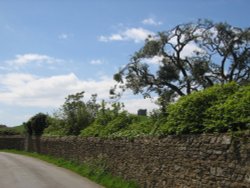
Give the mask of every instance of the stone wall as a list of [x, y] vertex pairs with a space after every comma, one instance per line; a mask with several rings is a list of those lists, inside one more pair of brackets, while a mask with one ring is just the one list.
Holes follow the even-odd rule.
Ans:
[[149, 138], [123, 139], [88, 138], [68, 137], [63, 137], [53, 138], [45, 137], [41, 138], [40, 145], [41, 153], [81, 162], [87, 160], [96, 158], [100, 156], [105, 160], [112, 174], [120, 176], [128, 180], [135, 180], [142, 187], [148, 188], [195, 187], [205, 188], [218, 187], [233, 187], [237, 188], [244, 187], [250, 187], [250, 135], [238, 137], [234, 137], [224, 134], [216, 135], [196, 135], [168, 136], [164, 138]]
[[148, 138], [126, 139], [79, 138], [75, 137], [47, 138], [42, 138], [41, 143], [41, 151], [42, 153], [73, 160], [80, 161], [88, 160], [90, 158], [95, 158], [100, 155], [105, 158], [111, 172], [115, 175], [121, 176], [129, 180], [135, 180], [142, 187], [155, 187], [159, 188], [178, 187], [233, 187], [237, 188], [242, 187], [250, 187], [250, 135], [239, 138], [233, 138], [228, 135], [189, 135], [185, 136], [169, 136], [165, 138]]
[[25, 141], [24, 137], [20, 136], [0, 136], [0, 149], [9, 149], [24, 150], [24, 141]]

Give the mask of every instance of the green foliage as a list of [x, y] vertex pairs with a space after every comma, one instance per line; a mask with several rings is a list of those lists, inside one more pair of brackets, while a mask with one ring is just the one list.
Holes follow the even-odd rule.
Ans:
[[105, 136], [110, 135], [114, 133], [119, 131], [120, 130], [125, 129], [127, 128], [130, 123], [131, 125], [132, 119], [132, 117], [127, 114], [129, 113], [123, 112], [119, 114], [113, 119], [105, 126], [104, 127], [103, 132], [102, 130], [102, 135]]
[[14, 127], [8, 127], [4, 125], [0, 125], [0, 135], [22, 135], [24, 132], [24, 126], [22, 125]]
[[[81, 136], [91, 136], [112, 137], [132, 137], [144, 135], [147, 135], [151, 133], [153, 129], [152, 122], [148, 117], [144, 116], [139, 116], [131, 114], [125, 111], [118, 112], [115, 110], [106, 109], [106, 110], [103, 116], [103, 114], [99, 114], [99, 115], [93, 124], [92, 124], [81, 132]], [[105, 122], [105, 124], [101, 124], [101, 122]], [[116, 111], [115, 113], [113, 112]]]
[[[119, 83], [111, 89], [111, 94], [115, 97], [120, 97], [122, 92], [128, 89], [132, 90], [136, 94], [141, 94], [146, 97], [157, 94], [160, 99], [160, 105], [165, 106], [165, 104], [178, 96], [188, 95], [195, 91], [204, 89], [212, 86], [216, 84], [222, 84], [234, 81], [238, 83], [249, 83], [250, 71], [250, 28], [242, 28], [234, 27], [226, 23], [216, 23], [206, 20], [199, 20], [193, 23], [180, 24], [170, 30], [166, 31], [160, 32], [154, 37], [149, 36], [140, 50], [134, 53], [129, 63], [115, 74], [114, 79]], [[148, 62], [156, 59], [160, 60], [158, 68]], [[196, 46], [194, 50], [187, 55], [187, 49], [189, 45]]]
[[103, 126], [102, 126], [98, 124], [91, 124], [90, 126], [82, 130], [80, 135], [83, 136], [97, 137], [101, 135], [102, 135]]
[[180, 98], [176, 103], [169, 105], [168, 110], [169, 114], [167, 118], [167, 122], [160, 126], [157, 134], [186, 134], [191, 133], [214, 132], [223, 132], [232, 131], [250, 128], [248, 124], [250, 123], [250, 99], [250, 86], [240, 86], [235, 83], [230, 83], [223, 85], [217, 85], [202, 91], [193, 93], [193, 94]]
[[29, 135], [41, 136], [42, 135], [45, 128], [47, 128], [48, 124], [47, 120], [48, 116], [48, 115], [41, 113], [39, 113], [37, 114], [29, 119], [30, 120], [22, 125], [25, 127], [25, 132]]
[[73, 95], [69, 95], [66, 99], [65, 103], [63, 104], [62, 109], [63, 118], [66, 123], [67, 126], [65, 128], [66, 135], [77, 135], [81, 132], [79, 131], [85, 127], [87, 127], [91, 120], [90, 119], [90, 115], [88, 111], [87, 110], [86, 105], [82, 100], [84, 92], [80, 92]]
[[65, 131], [67, 130], [66, 127], [66, 122], [63, 120], [55, 116], [57, 115], [55, 113], [53, 117], [50, 116], [48, 119], [48, 125], [49, 125], [44, 131], [44, 135], [50, 136], [48, 135], [54, 135], [61, 136], [66, 135], [67, 132]]
[[31, 121], [28, 121], [23, 123], [25, 131], [26, 134], [31, 136], [33, 133], [32, 126], [31, 125]]
[[10, 127], [3, 127], [5, 128], [0, 128], [0, 135], [3, 136], [16, 135], [20, 135], [20, 132]]
[[[130, 137], [156, 135], [177, 134], [192, 134], [208, 132], [219, 132], [238, 131], [250, 129], [250, 85], [240, 85], [234, 82], [221, 85], [216, 85], [202, 91], [198, 91], [186, 96], [181, 97], [178, 101], [173, 103], [167, 102], [163, 99], [157, 102], [167, 105], [163, 108], [152, 112], [149, 117], [145, 116], [132, 115], [123, 109], [124, 105], [120, 103], [114, 103], [110, 106], [103, 100], [100, 105], [96, 103], [96, 95], [93, 95], [91, 100], [85, 103], [81, 100], [83, 96], [83, 92], [75, 95], [71, 95], [67, 98], [62, 108], [51, 117], [46, 118], [49, 126], [45, 131], [45, 135], [77, 135], [80, 133], [81, 136], [106, 137]], [[25, 124], [27, 131], [34, 133], [31, 120]], [[160, 98], [169, 98], [171, 94], [166, 93]]]
[[35, 153], [31, 153], [22, 151], [10, 150], [4, 150], [5, 152], [9, 152], [28, 156], [40, 159], [64, 168], [68, 169], [80, 175], [88, 178], [93, 181], [102, 185], [108, 188], [135, 188], [139, 187], [134, 182], [126, 181], [119, 177], [115, 177], [111, 175], [108, 171], [106, 163], [102, 156], [99, 156], [95, 159], [90, 159], [83, 163], [78, 163], [74, 161], [70, 161], [60, 158], [59, 159], [51, 156], [43, 155]]
[[250, 85], [244, 87], [240, 87], [235, 93], [231, 95], [226, 99], [224, 103], [218, 103], [207, 109], [206, 114], [205, 112], [204, 124], [206, 128], [206, 131], [211, 132], [224, 132], [229, 130], [232, 131], [238, 131], [246, 129], [250, 129]]
[[112, 104], [112, 108], [107, 108], [107, 104], [103, 101], [102, 101], [100, 110], [99, 111], [95, 120], [90, 126], [85, 129], [82, 130], [81, 135], [84, 136], [106, 136], [126, 127], [130, 122], [130, 118], [128, 117], [128, 113], [124, 111], [120, 113], [124, 105], [120, 103], [116, 103]]
[[8, 126], [0, 124], [0, 130], [2, 128], [6, 128]]
[[125, 129], [121, 129], [118, 131], [111, 134], [110, 136], [115, 137], [134, 137], [147, 135], [151, 135], [153, 132], [153, 124], [151, 120], [147, 117], [145, 116], [141, 116], [131, 115], [130, 113], [130, 122]]
[[12, 127], [12, 129], [13, 129], [19, 133], [22, 134], [26, 133], [25, 132], [25, 128], [23, 124], [18, 126]]
[[107, 104], [103, 101], [102, 102], [101, 107], [94, 122], [88, 127], [87, 128], [82, 130], [81, 135], [82, 136], [92, 136], [111, 137], [134, 136], [151, 133], [150, 132], [153, 126], [150, 126], [148, 121], [148, 117], [142, 116], [133, 115], [123, 110], [123, 104], [119, 103], [113, 103], [111, 107], [112, 108], [107, 108]]
[[37, 114], [30, 119], [31, 125], [31, 127], [33, 131], [34, 135], [39, 136], [41, 136], [43, 133], [44, 129], [48, 126], [47, 121], [47, 119], [48, 115], [41, 113], [39, 113]]
[[85, 103], [83, 100], [84, 96], [84, 92], [80, 92], [72, 95], [69, 95], [62, 106], [58, 111], [54, 113], [53, 117], [50, 117], [48, 120], [49, 127], [45, 130], [45, 134], [48, 135], [79, 135], [81, 130], [89, 126], [93, 121], [96, 116], [97, 112], [98, 112], [99, 106], [96, 102], [96, 98], [97, 96], [96, 94], [92, 95], [91, 99]]

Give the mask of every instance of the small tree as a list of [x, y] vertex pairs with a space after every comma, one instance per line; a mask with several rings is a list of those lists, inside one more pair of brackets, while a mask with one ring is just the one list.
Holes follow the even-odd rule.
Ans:
[[98, 110], [100, 106], [97, 103], [97, 95], [93, 94], [90, 100], [85, 103], [83, 100], [84, 96], [84, 92], [78, 92], [80, 93], [72, 94], [67, 96], [64, 103], [59, 110], [54, 113], [53, 117], [49, 118], [49, 126], [47, 130], [46, 128], [46, 133], [48, 134], [65, 135], [76, 135], [80, 134], [80, 131], [88, 126], [93, 122], [95, 117], [96, 117]]
[[78, 135], [82, 129], [88, 126], [91, 121], [91, 116], [88, 110], [87, 111], [87, 107], [83, 100], [82, 100], [84, 96], [84, 92], [80, 92], [75, 94], [70, 95], [67, 97], [65, 102], [62, 107], [62, 111], [63, 119], [65, 120], [66, 124], [67, 128], [66, 126], [67, 131], [66, 132], [67, 135]]
[[31, 121], [30, 120], [28, 121], [23, 123], [26, 135], [31, 136], [32, 136], [33, 132], [31, 125]]
[[41, 136], [43, 133], [44, 129], [48, 127], [48, 125], [47, 121], [48, 115], [41, 113], [39, 113], [37, 114], [30, 119], [30, 124], [32, 131], [35, 136]]
[[41, 113], [39, 113], [34, 116], [30, 118], [28, 122], [24, 123], [25, 131], [27, 135], [27, 137], [25, 149], [27, 151], [31, 150], [31, 137], [33, 134], [36, 138], [36, 151], [39, 152], [40, 152], [40, 137], [43, 133], [44, 129], [48, 127], [47, 118], [48, 120], [48, 115]]

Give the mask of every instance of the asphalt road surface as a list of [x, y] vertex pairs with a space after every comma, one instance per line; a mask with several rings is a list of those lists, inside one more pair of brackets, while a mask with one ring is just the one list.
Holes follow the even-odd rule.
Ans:
[[37, 159], [20, 155], [2, 152], [0, 152], [0, 188], [101, 188], [103, 187], [93, 182], [70, 171]]

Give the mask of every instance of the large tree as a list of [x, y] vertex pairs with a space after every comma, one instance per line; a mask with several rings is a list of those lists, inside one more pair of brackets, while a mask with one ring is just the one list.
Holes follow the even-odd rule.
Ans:
[[124, 90], [131, 89], [136, 94], [142, 93], [145, 97], [149, 97], [153, 93], [158, 95], [160, 104], [164, 106], [172, 99], [179, 96], [187, 95], [194, 91], [209, 87], [217, 83], [224, 83], [234, 81], [240, 83], [249, 82], [250, 72], [250, 28], [245, 29], [234, 27], [226, 23], [215, 23], [205, 20], [200, 20], [195, 23], [190, 23], [178, 25], [169, 31], [160, 32], [154, 36], [149, 36], [146, 40], [144, 46], [132, 56], [129, 63], [113, 77], [119, 83], [111, 90], [111, 94], [120, 94], [116, 92], [118, 88]]

